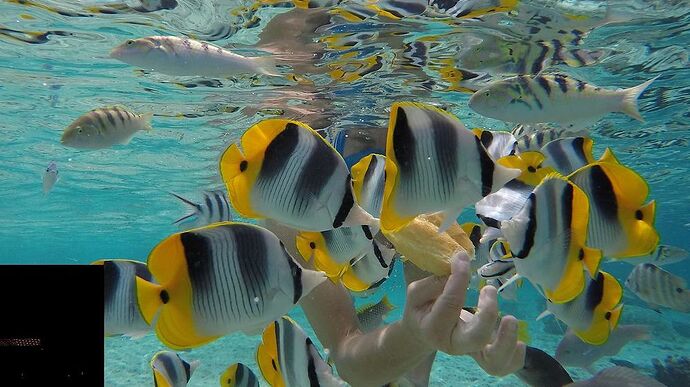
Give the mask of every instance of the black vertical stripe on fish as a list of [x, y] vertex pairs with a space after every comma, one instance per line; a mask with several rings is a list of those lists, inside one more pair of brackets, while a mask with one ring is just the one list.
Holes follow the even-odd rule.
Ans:
[[569, 243], [572, 239], [571, 233], [572, 233], [571, 227], [572, 225], [573, 209], [574, 187], [572, 184], [566, 184], [565, 188], [560, 201], [562, 205], [562, 226], [567, 228], [570, 232], [566, 233]]
[[481, 143], [485, 146], [483, 147], [487, 148], [490, 146], [493, 140], [493, 135], [490, 131], [486, 130], [483, 130], [480, 136]]
[[[180, 359], [184, 367], [185, 375], [185, 380], [188, 381], [190, 380], [191, 376], [191, 367], [190, 363], [187, 362]], [[178, 357], [179, 359], [179, 356]]]
[[355, 203], [351, 187], [351, 176], [352, 175], [348, 174], [346, 179], [343, 199], [334, 220], [333, 225], [334, 228], [337, 228], [341, 226], [354, 206]]
[[572, 144], [573, 153], [577, 156], [582, 166], [589, 164], [584, 151], [584, 144], [585, 138], [583, 137], [577, 137], [573, 139]]
[[594, 311], [596, 307], [600, 304], [603, 298], [604, 294], [604, 275], [600, 272], [598, 272], [596, 278], [590, 281], [589, 285], [586, 290], [586, 310], [590, 313]]
[[291, 275], [293, 280], [293, 304], [297, 304], [300, 299], [302, 295], [302, 270], [293, 260], [289, 254], [285, 250], [284, 246], [282, 242], [280, 242], [284, 255], [284, 257], [287, 261], [291, 271]]
[[259, 313], [263, 308], [258, 303], [253, 301], [256, 297], [263, 301], [263, 285], [268, 282], [267, 274], [268, 270], [268, 249], [264, 235], [248, 228], [243, 228], [233, 234], [237, 248], [238, 260], [240, 264], [240, 271], [242, 279], [246, 288], [251, 290], [253, 297], [250, 298], [250, 310], [260, 309], [254, 313]]
[[521, 94], [526, 95], [534, 95], [534, 93], [532, 89], [531, 88], [530, 83], [527, 77], [525, 76], [518, 76], [517, 78], [518, 84], [522, 90]]
[[567, 81], [565, 77], [560, 74], [556, 74], [552, 76], [554, 80], [558, 85], [560, 89], [563, 93], [567, 93]]
[[376, 257], [381, 267], [386, 268], [388, 267], [388, 265], [383, 257], [382, 253], [379, 248], [377, 244], [378, 243], [373, 242], [372, 244], [375, 257]]
[[101, 114], [98, 113], [103, 111], [101, 110], [95, 110], [93, 116], [95, 116], [95, 118], [100, 128], [103, 129], [107, 128], [107, 126]]
[[572, 171], [572, 166], [569, 159], [562, 146], [564, 141], [557, 141], [549, 144], [548, 149], [548, 153], [551, 158], [554, 162], [560, 171]]
[[547, 95], [550, 95], [551, 93], [551, 87], [548, 81], [544, 77], [538, 76], [540, 77], [536, 77], [538, 84], [543, 88]]
[[369, 227], [370, 226], [364, 225], [361, 226], [366, 238], [370, 240], [374, 239], [373, 238], [373, 236]]
[[218, 195], [218, 192], [213, 195], [217, 204], [218, 215], [217, 219], [214, 215], [212, 206], [209, 209], [209, 217], [211, 221], [219, 220], [223, 220], [226, 219], [225, 207], [221, 196]]
[[[312, 133], [308, 134], [314, 136], [315, 144], [311, 149], [302, 169], [295, 184], [295, 188], [299, 198], [318, 197], [320, 192], [326, 187], [328, 182], [333, 176], [339, 164], [339, 155], [331, 149], [328, 146], [318, 134]], [[348, 187], [348, 191], [352, 191]]]
[[458, 163], [457, 159], [458, 153], [456, 145], [458, 142], [456, 128], [448, 118], [434, 111], [430, 116], [430, 125], [433, 131], [433, 136], [435, 152], [437, 156], [437, 162], [436, 169], [441, 176], [441, 183], [442, 192], [440, 197], [444, 200], [450, 199], [451, 195], [454, 190]]
[[414, 172], [413, 169], [415, 164], [416, 148], [415, 139], [411, 129], [408, 124], [408, 120], [404, 108], [398, 106], [397, 111], [397, 117], [393, 131], [392, 139], [393, 141], [393, 149], [399, 172], [403, 178], [408, 177]]
[[145, 280], [150, 282], [153, 281], [152, 275], [145, 264], [143, 263], [132, 263], [135, 267], [135, 275]]
[[546, 58], [547, 53], [548, 55], [549, 47], [546, 45], [541, 45], [541, 51], [538, 56], [537, 58], [532, 65], [532, 73], [535, 74], [539, 73], [542, 69], [543, 68], [543, 64]]
[[112, 109], [117, 115], [120, 120], [123, 126], [126, 121], [126, 117], [125, 119], [124, 113], [120, 108], [116, 107]]
[[479, 160], [481, 177], [481, 193], [482, 197], [484, 197], [491, 193], [493, 186], [493, 178], [494, 170], [495, 166], [493, 160], [489, 156], [478, 138], [475, 137], [476, 148], [479, 156]]
[[204, 199], [205, 201], [206, 207], [209, 212], [209, 216], [212, 212], [212, 204], [211, 200], [210, 195], [205, 195]]
[[[207, 273], [211, 269], [209, 263], [209, 257], [213, 255], [213, 250], [209, 240], [204, 236], [196, 232], [186, 232], [179, 235], [182, 244], [186, 260], [191, 286], [193, 290], [193, 294], [202, 294], [207, 295], [213, 292]], [[206, 305], [206, 296], [199, 299]], [[209, 306], [205, 305], [206, 309]]]
[[365, 183], [368, 182], [372, 181], [378, 162], [378, 157], [375, 156], [377, 155], [373, 155], [370, 160], [370, 162], [364, 176], [363, 180]]
[[[235, 372], [235, 380], [237, 381], [237, 385], [242, 385], [241, 382], [243, 381], [244, 377], [244, 367], [240, 364], [238, 364], [238, 365]], [[252, 384], [248, 384], [246, 385], [250, 385]]]
[[529, 205], [529, 215], [524, 237], [522, 246], [520, 246], [521, 250], [516, 253], [511, 251], [512, 255], [517, 258], [523, 258], [527, 257], [530, 251], [534, 244], [535, 235], [537, 226], [536, 209], [536, 197], [533, 191], [529, 196], [526, 205]]
[[617, 218], [618, 206], [616, 196], [613, 187], [609, 178], [606, 174], [601, 166], [597, 165], [593, 165], [589, 170], [592, 194], [589, 201], [593, 202], [600, 214], [606, 219], [610, 221], [615, 221]]
[[105, 261], [103, 267], [104, 265], [104, 283], [106, 286], [104, 293], [104, 305], [116, 305], [114, 298], [117, 292], [118, 286], [121, 280], [121, 276], [118, 268], [114, 262], [110, 261]]
[[115, 119], [114, 118], [110, 109], [106, 109], [108, 110], [104, 110], [104, 112], [108, 121], [110, 122], [111, 126], [115, 127], [116, 125]]
[[171, 356], [167, 356], [165, 352], [164, 354], [159, 355], [155, 358], [162, 364], [160, 368], [164, 369], [170, 378], [173, 383], [179, 380], [179, 376], [177, 371], [177, 367], [176, 367]]
[[562, 52], [563, 47], [560, 41], [556, 39], [551, 39], [551, 43], [553, 47], [552, 60], [553, 63], [558, 63], [563, 61], [563, 57]]
[[310, 383], [310, 387], [320, 387], [320, 385], [316, 371], [315, 359], [313, 355], [309, 349], [313, 346], [311, 339], [307, 337], [306, 340], [306, 351], [308, 359], [308, 365], [307, 369], [308, 373], [308, 378]]
[[470, 241], [472, 242], [475, 247], [475, 249], [479, 247], [481, 236], [481, 229], [478, 225], [474, 225], [476, 226], [473, 226], [471, 232], [469, 236]]
[[285, 163], [296, 149], [299, 139], [299, 133], [297, 125], [293, 123], [288, 123], [285, 129], [276, 136], [268, 145], [265, 150], [264, 157], [258, 179], [260, 180], [273, 178], [283, 169]]

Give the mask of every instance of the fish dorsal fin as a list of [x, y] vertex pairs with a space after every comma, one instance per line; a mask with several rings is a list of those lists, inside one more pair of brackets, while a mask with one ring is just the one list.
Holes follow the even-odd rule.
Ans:
[[375, 155], [371, 154], [366, 156], [352, 166], [351, 171], [351, 175], [354, 195], [357, 202], [361, 204], [362, 197], [361, 197], [363, 189], [365, 177], [367, 171], [374, 156]]
[[607, 147], [602, 155], [598, 161], [603, 163], [620, 164], [619, 160], [617, 158], [611, 148]]

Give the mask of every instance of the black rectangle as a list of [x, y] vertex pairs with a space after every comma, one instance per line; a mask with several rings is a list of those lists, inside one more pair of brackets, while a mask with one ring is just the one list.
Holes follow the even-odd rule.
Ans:
[[3, 386], [33, 386], [41, 384], [67, 386], [102, 386], [104, 382], [104, 283], [103, 266], [97, 265], [0, 265], [0, 294], [2, 298], [0, 305], [0, 373]]

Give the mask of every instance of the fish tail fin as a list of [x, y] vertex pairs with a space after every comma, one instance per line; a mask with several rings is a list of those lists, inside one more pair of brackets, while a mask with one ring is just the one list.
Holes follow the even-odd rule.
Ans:
[[507, 183], [512, 180], [518, 178], [521, 174], [520, 169], [512, 168], [508, 168], [498, 163], [495, 163], [494, 168], [492, 186], [491, 192], [495, 192], [501, 188]]
[[602, 295], [599, 304], [595, 306], [592, 321], [588, 328], [580, 331], [574, 330], [577, 336], [585, 342], [594, 345], [600, 345], [606, 342], [610, 334], [618, 325], [622, 311], [623, 305], [619, 304], [622, 298], [623, 290], [619, 282], [611, 274], [604, 272], [600, 272], [598, 280], [603, 280], [602, 291]]
[[658, 76], [637, 86], [622, 90], [623, 99], [621, 104], [620, 111], [637, 120], [644, 123], [644, 119], [641, 115], [638, 108], [638, 98], [649, 86], [653, 82], [658, 78]]
[[387, 295], [384, 295], [380, 302], [387, 310], [392, 310], [396, 309], [396, 306], [390, 302], [390, 301]]
[[351, 291], [360, 292], [367, 290], [371, 287], [372, 284], [370, 284], [360, 279], [353, 271], [351, 266], [348, 266], [343, 272], [340, 277], [340, 280], [343, 285]]
[[153, 117], [153, 112], [146, 112], [141, 115], [141, 117], [144, 122], [143, 130], [147, 131], [148, 132], [152, 131], [153, 129], [151, 122]]
[[174, 224], [179, 224], [184, 221], [190, 218], [199, 214], [201, 210], [200, 205], [175, 193], [169, 191], [169, 194], [175, 197], [187, 205], [191, 207], [193, 211], [181, 217], [172, 223]]
[[302, 284], [302, 297], [308, 294], [315, 288], [323, 282], [326, 281], [327, 277], [324, 272], [307, 269], [302, 269], [301, 274], [300, 280]]
[[603, 162], [615, 164], [620, 164], [619, 160], [617, 158], [613, 152], [609, 147], [607, 147], [604, 152], [602, 156], [600, 157], [599, 162]]
[[164, 303], [161, 299], [164, 290], [163, 286], [147, 281], [137, 276], [136, 278], [137, 300], [142, 316], [147, 324], [151, 325], [156, 315]]
[[264, 57], [256, 57], [253, 59], [257, 72], [267, 75], [272, 76], [281, 76], [276, 66], [276, 63], [274, 58], [270, 56], [266, 56]]

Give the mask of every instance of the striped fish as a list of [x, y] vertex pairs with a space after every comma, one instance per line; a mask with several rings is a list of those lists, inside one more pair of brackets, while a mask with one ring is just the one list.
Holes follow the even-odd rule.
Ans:
[[398, 231], [418, 215], [443, 211], [443, 220], [439, 232], [447, 230], [456, 220], [463, 208], [500, 189], [504, 184], [517, 176], [519, 171], [506, 168], [498, 164], [491, 158], [478, 137], [470, 131], [453, 115], [430, 105], [407, 102], [397, 102], [392, 105], [387, 139], [384, 196], [381, 215], [381, 227], [385, 232]]
[[559, 320], [565, 323], [584, 342], [594, 345], [601, 345], [607, 341], [610, 334], [617, 326], [623, 306], [621, 302], [623, 291], [621, 286], [613, 276], [600, 270], [593, 278], [588, 278], [585, 288], [576, 298], [566, 303], [558, 304], [547, 299], [547, 311], [540, 316], [539, 319], [547, 314], [552, 314]]
[[648, 186], [642, 177], [632, 170], [620, 164], [609, 149], [608, 155], [603, 162], [592, 163], [574, 172], [569, 178], [575, 184], [583, 190], [589, 199], [590, 208], [587, 242], [589, 246], [600, 249], [605, 256], [615, 258], [633, 257], [652, 253], [659, 243], [659, 236], [654, 227], [655, 209], [655, 201], [645, 202], [648, 195]]
[[519, 2], [518, 0], [429, 0], [429, 5], [433, 7], [440, 12], [446, 15], [458, 18], [474, 18], [489, 14], [502, 13], [511, 11], [515, 9]]
[[584, 268], [593, 276], [597, 273], [602, 251], [586, 247], [589, 206], [587, 197], [583, 191], [563, 177], [553, 174], [544, 179], [529, 196], [523, 208], [509, 220], [501, 222], [501, 231], [510, 245], [511, 252], [518, 275], [512, 278], [526, 277], [549, 299], [556, 304], [570, 301], [581, 293], [585, 285]]
[[288, 312], [301, 298], [326, 279], [323, 273], [304, 269], [287, 253], [282, 243], [273, 233], [261, 227], [249, 224], [226, 222], [171, 235], [156, 246], [151, 253], [148, 260], [149, 269], [159, 285], [137, 278], [138, 301], [146, 321], [151, 322], [161, 342], [173, 349], [185, 349], [199, 346], [236, 331], [241, 330], [248, 334], [253, 334], [267, 323]]
[[234, 363], [228, 367], [228, 368], [220, 377], [220, 387], [259, 387], [259, 382], [257, 377], [250, 368], [242, 363]]
[[257, 349], [256, 359], [264, 379], [273, 387], [302, 387], [306, 386], [319, 387], [342, 387], [348, 385], [343, 381], [335, 376], [331, 368], [323, 359], [312, 341], [298, 324], [287, 316], [283, 317], [267, 325], [263, 332], [262, 341]]
[[595, 122], [607, 114], [613, 112], [622, 112], [639, 121], [644, 121], [638, 110], [637, 99], [656, 78], [650, 80], [632, 88], [611, 90], [601, 88], [563, 74], [552, 74], [548, 75], [524, 75], [496, 81], [474, 93], [469, 101], [469, 108], [484, 116], [509, 122], [528, 123], [554, 123], [575, 129]]
[[220, 172], [228, 190], [233, 207], [242, 215], [249, 218], [270, 218], [297, 229], [307, 231], [325, 231], [344, 226], [374, 225], [377, 221], [355, 202], [352, 192], [351, 177], [343, 159], [332, 146], [310, 127], [300, 122], [281, 119], [267, 119], [251, 127], [243, 134], [241, 142], [243, 150], [239, 149], [238, 144], [233, 144], [223, 153], [220, 163]]
[[361, 226], [357, 227], [342, 227], [337, 229], [319, 232], [300, 232], [296, 238], [296, 246], [301, 255], [306, 261], [310, 261], [313, 256], [313, 264], [317, 269], [323, 271], [331, 278], [340, 276], [342, 272], [352, 259], [359, 258], [371, 249], [371, 244], [375, 234], [378, 232], [378, 228], [371, 228], [368, 226]]
[[520, 176], [510, 181], [497, 191], [486, 196], [475, 204], [475, 211], [478, 217], [489, 227], [499, 228], [502, 221], [510, 219], [521, 210], [533, 190], [543, 179], [548, 174], [555, 171], [551, 168], [544, 168], [544, 155], [538, 152], [531, 151], [515, 155], [509, 155], [499, 160], [500, 164], [506, 167], [521, 170]]
[[625, 285], [640, 298], [649, 304], [651, 308], [657, 310], [661, 307], [665, 307], [686, 313], [690, 313], [690, 291], [687, 286], [687, 282], [682, 278], [662, 269], [655, 265], [650, 263], [645, 263], [636, 266], [625, 281]]
[[183, 359], [176, 353], [168, 351], [160, 351], [153, 356], [150, 365], [153, 372], [155, 387], [186, 387], [194, 371], [198, 368], [200, 361], [197, 360], [190, 362]]
[[511, 133], [503, 131], [492, 131], [479, 128], [474, 128], [472, 131], [480, 140], [482, 144], [486, 149], [489, 155], [493, 160], [497, 160], [504, 156], [513, 155], [516, 153], [516, 139]]
[[512, 41], [493, 34], [482, 34], [476, 37], [479, 42], [461, 50], [457, 60], [461, 67], [467, 70], [485, 72], [497, 75], [514, 74], [538, 74], [552, 65], [565, 64], [571, 67], [589, 66], [603, 59], [609, 54], [611, 50], [595, 50], [573, 49], [564, 45], [560, 40], [554, 39], [547, 41]]
[[388, 279], [394, 267], [394, 261], [396, 254], [396, 250], [387, 248], [375, 241], [372, 241], [371, 246], [368, 252], [360, 257], [352, 259], [339, 278], [341, 283], [347, 288], [354, 292], [360, 292], [360, 295], [367, 296], [364, 292], [377, 288]]
[[384, 296], [379, 302], [366, 304], [358, 308], [356, 312], [360, 327], [365, 332], [369, 332], [383, 325], [384, 323], [384, 317], [390, 312], [395, 309], [395, 305], [391, 304], [387, 296]]
[[497, 240], [491, 246], [489, 259], [487, 264], [483, 265], [478, 271], [479, 275], [483, 278], [503, 278], [504, 280], [510, 278], [515, 272], [515, 265], [511, 256], [509, 247], [505, 241]]
[[353, 190], [357, 203], [366, 211], [373, 216], [380, 217], [383, 200], [385, 183], [385, 166], [386, 160], [385, 156], [377, 154], [372, 154], [361, 159], [358, 163], [353, 166], [351, 170], [353, 185]]
[[122, 259], [95, 260], [94, 265], [102, 265], [104, 272], [104, 306], [105, 336], [123, 335], [133, 338], [140, 338], [152, 329], [144, 319], [137, 303], [136, 284], [135, 278], [139, 277], [152, 282], [152, 276], [144, 262]]
[[79, 149], [101, 149], [120, 144], [124, 145], [129, 143], [132, 138], [139, 130], [152, 131], [151, 123], [152, 113], [137, 115], [122, 107], [105, 107], [92, 110], [78, 118], [65, 129], [61, 138], [61, 143], [66, 146]]
[[564, 175], [568, 175], [581, 168], [595, 161], [592, 152], [593, 142], [590, 138], [584, 137], [568, 137], [556, 139], [543, 146], [540, 151], [544, 156], [544, 161], [541, 167], [550, 167]]
[[177, 194], [170, 192], [170, 194], [177, 198], [191, 208], [193, 211], [176, 220], [173, 224], [184, 224], [193, 219], [193, 227], [201, 227], [212, 223], [228, 221], [232, 221], [233, 217], [231, 207], [226, 194], [223, 190], [203, 191], [203, 198], [198, 204]]
[[685, 260], [689, 255], [687, 250], [676, 246], [659, 244], [655, 250], [651, 254], [637, 257], [630, 257], [620, 261], [630, 264], [635, 265], [643, 263], [651, 263], [658, 266], [666, 265], [679, 262]]
[[142, 38], [128, 40], [114, 48], [110, 53], [110, 57], [131, 65], [169, 75], [201, 76], [210, 77], [226, 77], [244, 73], [259, 74], [274, 76], [279, 76], [273, 57], [246, 57], [233, 53], [213, 44], [188, 38], [181, 38], [173, 36], [150, 36]]
[[516, 148], [519, 152], [534, 151], [539, 151], [548, 143], [555, 140], [566, 137], [590, 137], [587, 129], [575, 130], [557, 127], [552, 127], [546, 124], [518, 124], [513, 128], [511, 132], [517, 140]]

